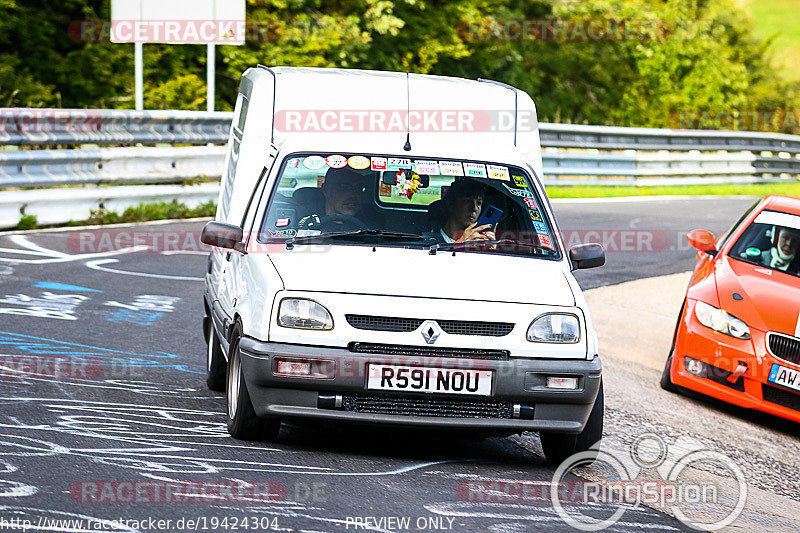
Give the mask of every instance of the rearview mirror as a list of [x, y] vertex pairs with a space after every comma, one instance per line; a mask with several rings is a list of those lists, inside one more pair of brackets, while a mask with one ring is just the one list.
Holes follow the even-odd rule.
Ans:
[[574, 269], [585, 269], [599, 267], [605, 265], [605, 253], [602, 245], [595, 243], [574, 245], [569, 251], [569, 257], [572, 263]]
[[243, 251], [243, 231], [240, 227], [230, 224], [214, 221], [210, 221], [204, 227], [201, 236], [201, 242], [211, 246], [239, 251]]
[[714, 235], [709, 231], [697, 229], [698, 230], [693, 230], [687, 234], [687, 240], [691, 246], [699, 251], [710, 255], [715, 256], [717, 252], [715, 243], [716, 239]]

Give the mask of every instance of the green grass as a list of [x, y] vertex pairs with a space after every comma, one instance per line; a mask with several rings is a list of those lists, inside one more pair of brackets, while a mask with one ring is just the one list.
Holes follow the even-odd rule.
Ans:
[[780, 68], [782, 73], [787, 80], [800, 80], [800, 3], [796, 0], [746, 0], [745, 4], [752, 17], [755, 34], [764, 40], [778, 34], [773, 44], [775, 65]]
[[551, 198], [584, 198], [607, 197], [669, 195], [710, 195], [733, 196], [739, 195], [756, 196], [765, 196], [771, 194], [779, 194], [800, 197], [800, 181], [789, 183], [751, 184], [735, 185], [700, 185], [643, 187], [602, 185], [594, 186], [546, 186], [547, 195]]

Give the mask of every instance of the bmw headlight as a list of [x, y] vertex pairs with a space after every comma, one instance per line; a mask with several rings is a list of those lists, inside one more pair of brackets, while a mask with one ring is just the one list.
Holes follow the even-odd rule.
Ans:
[[578, 317], [571, 314], [563, 314], [555, 313], [553, 314], [545, 314], [538, 317], [531, 323], [527, 331], [526, 337], [528, 341], [534, 342], [571, 344], [579, 342], [580, 336], [580, 326]]
[[286, 298], [280, 304], [278, 314], [278, 325], [290, 328], [314, 330], [331, 330], [333, 327], [333, 320], [331, 315], [327, 309], [317, 302], [308, 299]]
[[724, 334], [741, 339], [750, 339], [750, 333], [749, 328], [744, 322], [722, 310], [700, 301], [697, 301], [695, 308], [695, 314], [699, 322], [705, 326]]

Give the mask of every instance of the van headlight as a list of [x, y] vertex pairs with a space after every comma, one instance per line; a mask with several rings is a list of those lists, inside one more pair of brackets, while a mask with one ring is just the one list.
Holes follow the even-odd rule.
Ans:
[[695, 314], [699, 322], [705, 326], [721, 333], [737, 338], [746, 340], [750, 338], [750, 331], [748, 326], [741, 320], [729, 314], [725, 311], [700, 301], [697, 301], [695, 308]]
[[539, 316], [531, 323], [527, 331], [526, 337], [528, 341], [534, 342], [571, 344], [579, 342], [580, 338], [580, 325], [578, 317], [571, 314], [553, 313]]
[[314, 330], [331, 330], [333, 327], [333, 320], [331, 315], [327, 309], [317, 302], [309, 299], [287, 298], [280, 302], [278, 313], [278, 325], [290, 328]]

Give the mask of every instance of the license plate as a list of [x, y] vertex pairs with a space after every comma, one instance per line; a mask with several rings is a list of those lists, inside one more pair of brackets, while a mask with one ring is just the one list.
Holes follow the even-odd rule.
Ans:
[[488, 370], [451, 369], [447, 368], [436, 369], [423, 367], [409, 366], [370, 364], [369, 368], [367, 389], [375, 390], [473, 395], [490, 396], [492, 389], [493, 372]]
[[800, 391], [800, 371], [794, 370], [777, 364], [773, 364], [768, 379], [768, 381], [784, 387]]

